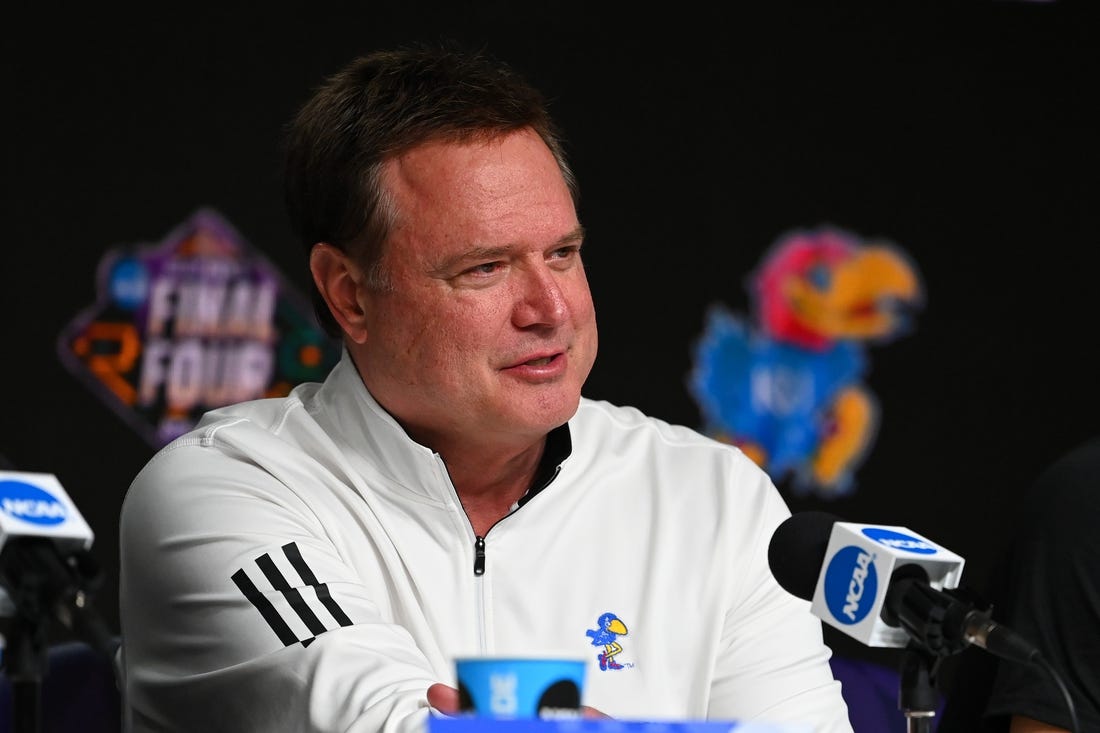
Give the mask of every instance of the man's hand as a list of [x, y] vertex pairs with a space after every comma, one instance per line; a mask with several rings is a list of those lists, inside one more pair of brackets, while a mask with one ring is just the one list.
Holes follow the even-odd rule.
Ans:
[[457, 715], [460, 711], [458, 690], [441, 683], [437, 683], [432, 685], [428, 688], [427, 695], [428, 702], [431, 707], [446, 715]]
[[[460, 711], [458, 689], [437, 682], [429, 687], [427, 693], [427, 700], [431, 707], [446, 715], [457, 715]], [[611, 717], [594, 708], [582, 706], [581, 711], [584, 718], [610, 719]]]
[[1027, 717], [1019, 715], [1014, 715], [1011, 720], [1010, 727], [1010, 733], [1068, 733], [1066, 729], [1049, 724]]

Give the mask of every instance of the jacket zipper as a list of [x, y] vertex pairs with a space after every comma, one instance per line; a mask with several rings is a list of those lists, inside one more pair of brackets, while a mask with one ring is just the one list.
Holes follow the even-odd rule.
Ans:
[[475, 554], [473, 571], [475, 576], [482, 576], [485, 571], [485, 540], [483, 536], [475, 536], [475, 544], [474, 546]]
[[[474, 547], [475, 553], [473, 572], [477, 578], [485, 574], [485, 536], [475, 535], [475, 543]], [[553, 482], [562, 469], [560, 465], [555, 468], [553, 476], [543, 484], [543, 488]]]

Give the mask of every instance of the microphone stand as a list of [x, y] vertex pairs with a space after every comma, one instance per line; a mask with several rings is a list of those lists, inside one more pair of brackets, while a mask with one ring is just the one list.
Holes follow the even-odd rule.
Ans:
[[973, 592], [962, 590], [940, 591], [929, 586], [923, 570], [916, 566], [903, 566], [893, 573], [881, 616], [887, 625], [904, 628], [911, 638], [900, 659], [899, 708], [907, 718], [907, 733], [931, 733], [938, 700], [935, 681], [935, 675], [943, 658], [962, 651], [970, 641], [965, 636], [966, 621], [979, 599]]
[[931, 733], [933, 720], [936, 713], [937, 695], [935, 681], [935, 674], [939, 665], [940, 658], [928, 651], [926, 647], [915, 642], [911, 641], [903, 651], [900, 664], [899, 707], [907, 720], [907, 733]]
[[15, 611], [10, 618], [0, 619], [0, 625], [6, 644], [3, 654], [3, 668], [12, 683], [12, 733], [41, 733], [41, 681], [48, 665], [48, 624], [51, 616], [58, 619], [81, 639], [111, 659], [114, 668], [115, 637], [90, 606], [91, 592], [102, 585], [102, 577], [90, 554], [83, 550], [62, 557], [53, 540], [41, 537], [19, 537], [9, 540], [0, 553], [0, 584], [8, 593]]

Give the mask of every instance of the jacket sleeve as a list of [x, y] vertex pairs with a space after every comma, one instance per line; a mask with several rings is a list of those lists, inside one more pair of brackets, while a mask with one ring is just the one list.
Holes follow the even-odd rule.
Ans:
[[120, 601], [125, 704], [132, 731], [350, 731], [422, 731], [430, 713], [425, 690], [436, 679], [430, 663], [405, 629], [391, 621], [347, 563], [306, 501], [257, 464], [201, 445], [184, 443], [158, 454], [135, 479], [124, 501], [120, 525], [121, 574]]
[[810, 603], [786, 592], [775, 580], [767, 562], [767, 549], [774, 529], [791, 513], [765, 473], [752, 466], [740, 472], [740, 480], [749, 483], [752, 489], [738, 493], [739, 516], [737, 533], [742, 539], [733, 553], [739, 565], [737, 580], [731, 592], [716, 663], [708, 717], [714, 719], [748, 718], [770, 722], [812, 723], [814, 733], [852, 733], [839, 682], [835, 680], [828, 662], [831, 652], [823, 640], [821, 621], [811, 614]]

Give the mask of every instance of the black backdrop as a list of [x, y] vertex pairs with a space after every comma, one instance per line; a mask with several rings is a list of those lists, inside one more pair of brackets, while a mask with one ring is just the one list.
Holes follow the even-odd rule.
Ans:
[[[108, 577], [96, 603], [117, 629], [117, 512], [127, 484], [153, 450], [62, 366], [54, 344], [60, 330], [95, 297], [94, 271], [104, 252], [117, 245], [156, 241], [201, 206], [214, 207], [303, 290], [307, 281], [281, 209], [278, 145], [282, 125], [317, 82], [359, 52], [400, 41], [444, 36], [480, 42], [525, 72], [552, 97], [582, 188], [582, 218], [589, 232], [586, 256], [601, 325], [601, 352], [586, 393], [697, 427], [701, 418], [684, 385], [706, 306], [719, 302], [746, 311], [745, 277], [776, 237], [792, 228], [827, 223], [897, 243], [921, 270], [926, 300], [910, 335], [871, 351], [868, 385], [882, 405], [881, 429], [850, 496], [832, 501], [785, 492], [793, 509], [825, 508], [853, 521], [899, 524], [918, 530], [968, 558], [963, 580], [981, 588], [1002, 549], [1015, 495], [1054, 457], [1096, 431], [1097, 410], [1095, 223], [1090, 212], [1097, 195], [1094, 27], [1061, 2], [837, 3], [624, 6], [621, 12], [550, 3], [521, 8], [502, 2], [292, 4], [248, 11], [180, 4], [140, 13], [103, 10], [6, 11], [2, 73], [6, 225], [0, 296], [4, 319], [0, 453], [12, 469], [56, 473], [97, 533], [95, 551]], [[830, 641], [846, 653], [889, 659], [830, 635]]]

